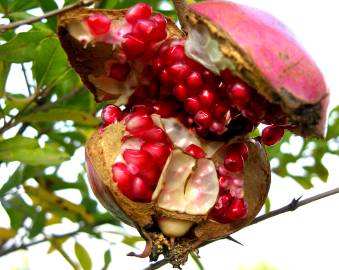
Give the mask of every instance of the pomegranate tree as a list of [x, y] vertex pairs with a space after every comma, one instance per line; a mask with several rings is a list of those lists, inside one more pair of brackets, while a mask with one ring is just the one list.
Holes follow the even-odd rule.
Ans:
[[[262, 11], [225, 1], [207, 1], [189, 5], [186, 17], [189, 26], [187, 35], [179, 30], [172, 21], [161, 14], [154, 12], [149, 4], [139, 3], [126, 10], [110, 10], [78, 9], [62, 15], [59, 22], [59, 37], [72, 65], [99, 102], [109, 100], [112, 104], [105, 107], [102, 112], [103, 124], [86, 144], [86, 162], [90, 183], [95, 194], [104, 206], [126, 223], [136, 227], [148, 243], [141, 257], [149, 256], [155, 261], [161, 253], [169, 257], [172, 264], [178, 267], [186, 261], [188, 253], [211, 240], [226, 236], [247, 225], [257, 215], [267, 196], [270, 180], [269, 163], [262, 143], [268, 146], [275, 144], [282, 138], [285, 128], [303, 136], [322, 137], [325, 131], [328, 92], [322, 75], [313, 61], [296, 41], [288, 29], [275, 19]], [[248, 135], [260, 124], [265, 125], [261, 137], [251, 139]]]

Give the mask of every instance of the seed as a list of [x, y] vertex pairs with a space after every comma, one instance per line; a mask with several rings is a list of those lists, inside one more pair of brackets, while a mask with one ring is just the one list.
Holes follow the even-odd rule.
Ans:
[[187, 91], [186, 87], [182, 84], [179, 84], [175, 86], [173, 90], [173, 93], [176, 98], [181, 101], [185, 100], [185, 99], [187, 96]]
[[167, 136], [165, 132], [159, 127], [154, 126], [153, 128], [146, 130], [142, 131], [138, 137], [139, 137], [145, 141], [150, 142], [166, 142], [167, 140]]
[[127, 166], [123, 163], [115, 163], [112, 167], [113, 180], [116, 182], [119, 189], [124, 195], [131, 199], [132, 199], [131, 186], [132, 188], [132, 176], [130, 172], [128, 171]]
[[232, 199], [231, 195], [230, 194], [226, 194], [219, 197], [218, 197], [217, 201], [214, 206], [211, 210], [209, 214], [210, 217], [215, 220], [221, 223], [228, 223], [223, 221], [223, 215], [227, 210], [227, 209], [231, 203]]
[[173, 109], [169, 103], [166, 103], [162, 101], [156, 101], [153, 105], [153, 112], [159, 115], [164, 118], [170, 117], [174, 115], [174, 113]]
[[232, 202], [230, 206], [228, 208], [224, 216], [224, 219], [227, 220], [233, 221], [241, 219], [245, 217], [247, 213], [247, 205], [243, 198], [235, 198]]
[[201, 74], [197, 72], [192, 72], [186, 79], [186, 84], [189, 89], [195, 90], [199, 90], [202, 86], [203, 82], [202, 81]]
[[209, 107], [213, 104], [215, 99], [215, 95], [213, 91], [209, 89], [204, 89], [204, 90], [200, 92], [199, 96], [200, 104], [204, 107], [208, 108]]
[[207, 111], [201, 110], [197, 112], [194, 118], [194, 121], [199, 125], [205, 128], [209, 128], [212, 123], [212, 119], [213, 121], [211, 114]]
[[96, 36], [105, 34], [109, 31], [111, 23], [110, 19], [106, 16], [101, 14], [93, 14], [89, 16], [86, 21], [88, 26], [91, 33], [91, 34]]
[[143, 19], [149, 19], [152, 13], [152, 8], [150, 5], [143, 3], [139, 3], [129, 8], [126, 13], [125, 18], [126, 19], [128, 23], [133, 24], [137, 22], [138, 20]]
[[152, 156], [154, 160], [161, 169], [164, 165], [169, 155], [171, 150], [169, 146], [169, 145], [159, 142], [145, 142], [142, 146], [141, 148], [142, 150], [147, 152]]
[[152, 166], [153, 160], [151, 156], [148, 152], [141, 150], [130, 149], [126, 149], [123, 153], [123, 157], [126, 162], [132, 164], [136, 166], [141, 170], [145, 169]]
[[167, 21], [165, 17], [159, 14], [157, 14], [153, 16], [149, 19], [152, 21], [156, 23], [158, 27], [158, 28], [163, 29], [165, 29], [167, 25]]
[[123, 116], [123, 114], [120, 109], [120, 108], [114, 105], [108, 105], [103, 109], [101, 114], [101, 118], [105, 125], [108, 125], [116, 122], [121, 120]]
[[152, 38], [152, 36], [156, 27], [155, 23], [149, 20], [141, 19], [134, 24], [134, 25], [132, 29], [132, 35], [141, 40], [146, 41], [146, 42], [151, 40]]
[[134, 201], [143, 202], [150, 202], [152, 197], [152, 192], [150, 188], [145, 182], [145, 180], [140, 177], [135, 177], [133, 181], [132, 188], [133, 199]]
[[284, 129], [278, 126], [271, 125], [264, 128], [262, 132], [262, 141], [265, 145], [270, 146], [275, 144], [280, 141], [284, 134]]
[[204, 158], [206, 155], [205, 151], [200, 147], [194, 144], [191, 144], [185, 148], [184, 151], [185, 152], [196, 158]]
[[235, 143], [233, 144], [226, 150], [230, 153], [240, 153], [240, 154], [245, 162], [248, 158], [249, 151], [248, 147], [246, 143]]
[[188, 65], [181, 63], [176, 63], [169, 67], [169, 71], [171, 75], [173, 80], [178, 82], [184, 80], [190, 72], [190, 68]]
[[149, 129], [154, 125], [152, 120], [150, 116], [145, 114], [141, 115], [138, 114], [133, 116], [129, 119], [128, 120], [126, 124], [126, 130], [132, 133], [132, 134], [141, 132], [145, 131]]
[[127, 77], [130, 72], [131, 69], [128, 63], [120, 64], [122, 63], [116, 63], [112, 65], [110, 69], [110, 73], [109, 76], [114, 79], [118, 81], [125, 81]]
[[246, 103], [250, 100], [250, 90], [247, 85], [244, 84], [240, 82], [236, 82], [231, 88], [229, 94], [233, 103], [236, 104], [239, 109], [241, 109], [245, 108]]
[[231, 172], [235, 172], [242, 171], [244, 167], [244, 161], [240, 153], [236, 152], [228, 152], [224, 160], [224, 165], [227, 170]]
[[146, 47], [146, 43], [142, 40], [137, 38], [130, 34], [127, 34], [123, 37], [125, 37], [125, 39], [122, 44], [122, 48], [126, 55], [128, 59], [134, 59], [140, 56], [144, 51]]
[[[186, 57], [184, 47], [181, 45], [174, 45], [176, 46], [169, 47], [165, 49], [163, 53], [164, 55], [164, 62], [169, 65], [180, 62], [185, 60]], [[161, 52], [159, 52], [160, 57], [161, 56]]]
[[194, 115], [199, 111], [201, 107], [200, 103], [197, 98], [193, 97], [189, 97], [184, 101], [184, 105], [187, 112], [193, 115]]

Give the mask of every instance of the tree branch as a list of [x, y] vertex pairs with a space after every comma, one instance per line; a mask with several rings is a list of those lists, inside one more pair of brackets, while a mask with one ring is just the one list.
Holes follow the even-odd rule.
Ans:
[[175, 6], [176, 13], [182, 29], [183, 31], [187, 32], [187, 23], [185, 15], [186, 15], [187, 9], [187, 5], [186, 0], [173, 0], [174, 8]]
[[75, 3], [64, 7], [60, 9], [54, 10], [46, 13], [41, 16], [15, 22], [5, 25], [0, 25], [0, 32], [4, 32], [8, 30], [13, 29], [22, 25], [28, 24], [32, 24], [46, 18], [52, 17], [70, 10], [73, 9], [77, 8], [91, 5], [98, 1], [99, 0], [81, 0]]
[[[292, 200], [289, 204], [285, 206], [270, 212], [266, 214], [264, 214], [256, 218], [248, 225], [246, 226], [250, 226], [276, 216], [290, 211], [293, 211], [300, 207], [316, 201], [330, 196], [339, 193], [339, 187], [334, 189], [321, 193], [303, 200], [299, 200], [301, 199], [301, 197]], [[143, 270], [155, 270], [167, 264], [170, 261], [166, 258], [155, 263], [151, 264], [146, 268]], [[227, 236], [220, 238], [211, 240], [205, 243], [204, 244], [203, 246], [219, 240], [225, 239], [229, 237], [229, 235], [225, 235]]]

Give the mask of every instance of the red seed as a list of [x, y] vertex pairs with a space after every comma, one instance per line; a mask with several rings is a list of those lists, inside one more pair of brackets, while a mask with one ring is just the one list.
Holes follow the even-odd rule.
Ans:
[[181, 101], [185, 100], [185, 99], [187, 96], [187, 91], [186, 87], [182, 84], [179, 84], [175, 86], [173, 90], [173, 93], [176, 98]]
[[192, 72], [186, 79], [186, 84], [189, 89], [194, 90], [199, 90], [202, 86], [203, 82], [202, 81], [201, 74], [198, 72]]
[[207, 83], [209, 85], [214, 85], [216, 84], [217, 80], [216, 76], [211, 72], [210, 71], [205, 69], [202, 74], [202, 77], [205, 83]]
[[152, 113], [152, 109], [148, 106], [144, 105], [135, 105], [133, 106], [131, 111], [134, 112], [138, 112], [137, 114], [141, 115], [146, 114], [150, 114]]
[[121, 192], [126, 196], [131, 199], [132, 195], [131, 193], [132, 181], [132, 176], [130, 172], [128, 171], [127, 166], [123, 163], [120, 162], [118, 163], [113, 164], [112, 169], [113, 181], [117, 182], [118, 187]]
[[134, 25], [132, 29], [132, 35], [141, 40], [146, 41], [150, 41], [152, 38], [153, 33], [156, 27], [155, 23], [149, 20], [141, 19], [134, 24]]
[[152, 192], [150, 188], [145, 182], [145, 180], [140, 177], [135, 177], [133, 181], [132, 188], [133, 200], [139, 202], [150, 202], [152, 197]]
[[159, 14], [157, 14], [153, 16], [149, 19], [154, 22], [155, 22], [160, 29], [166, 29], [167, 23], [167, 21], [165, 17]]
[[169, 103], [166, 103], [162, 101], [156, 101], [153, 105], [153, 112], [161, 116], [161, 117], [166, 118], [170, 117], [174, 115], [174, 113], [173, 109]]
[[210, 125], [209, 130], [219, 135], [221, 135], [227, 131], [227, 129], [225, 125], [225, 122], [219, 122], [215, 121]]
[[163, 67], [163, 63], [160, 57], [157, 57], [153, 59], [152, 64], [153, 72], [158, 73], [160, 72]]
[[167, 69], [163, 69], [160, 74], [160, 79], [163, 84], [168, 85], [172, 83], [173, 82], [172, 78], [173, 79], [171, 75], [170, 74]]
[[146, 43], [142, 40], [135, 37], [130, 34], [128, 34], [123, 37], [127, 38], [123, 41], [122, 46], [122, 48], [126, 55], [128, 59], [134, 59], [140, 56], [144, 52], [146, 47]]
[[213, 115], [218, 119], [224, 119], [227, 112], [229, 112], [229, 109], [225, 106], [221, 104], [217, 103], [214, 106], [213, 111]]
[[123, 116], [123, 114], [119, 107], [118, 107], [114, 105], [109, 105], [102, 109], [101, 117], [102, 121], [107, 125], [114, 123], [121, 120]]
[[230, 194], [226, 194], [219, 197], [218, 197], [217, 201], [211, 210], [209, 214], [210, 217], [215, 220], [219, 222], [223, 223], [223, 219], [222, 218], [223, 214], [227, 211], [227, 209], [231, 203], [232, 199], [231, 195]]
[[194, 118], [194, 121], [199, 125], [205, 128], [209, 128], [212, 123], [212, 119], [213, 121], [211, 114], [207, 111], [201, 110], [197, 112]]
[[163, 167], [169, 155], [171, 150], [169, 146], [167, 144], [159, 142], [147, 142], [143, 144], [141, 148], [142, 150], [147, 152], [152, 155], [153, 158], [157, 165], [161, 168]]
[[228, 152], [224, 160], [224, 165], [227, 170], [231, 172], [235, 172], [242, 171], [244, 167], [244, 161], [240, 153]]
[[130, 24], [134, 24], [135, 23], [139, 20], [142, 19], [149, 19], [152, 13], [152, 8], [150, 5], [143, 3], [139, 3], [129, 8], [126, 13], [125, 18]]
[[201, 107], [200, 103], [197, 98], [193, 97], [189, 97], [184, 101], [184, 105], [187, 112], [194, 115], [201, 109]]
[[131, 69], [128, 63], [120, 64], [122, 63], [116, 63], [111, 66], [109, 76], [114, 79], [118, 81], [125, 81]]
[[222, 71], [221, 72], [220, 74], [223, 79], [226, 83], [231, 83], [233, 82], [235, 78], [232, 73], [229, 69], [226, 69]]
[[250, 100], [250, 90], [248, 86], [243, 83], [239, 82], [236, 82], [231, 88], [229, 94], [232, 101], [239, 109], [241, 109], [245, 108], [246, 103]]
[[[186, 57], [184, 47], [181, 45], [174, 45], [176, 46], [168, 47], [163, 53], [164, 63], [166, 63], [168, 65], [172, 65], [172, 64], [184, 61]], [[161, 54], [159, 51], [159, 55], [161, 56]]]
[[196, 158], [204, 158], [206, 155], [205, 151], [200, 147], [194, 144], [191, 144], [185, 148], [184, 151], [185, 152], [190, 155]]
[[153, 188], [155, 188], [158, 182], [160, 175], [161, 172], [157, 166], [154, 166], [147, 169], [142, 170], [140, 171], [138, 176], [142, 177], [147, 185]]
[[202, 106], [203, 107], [207, 108], [211, 106], [214, 102], [215, 98], [215, 95], [213, 91], [209, 89], [204, 89], [204, 90], [200, 92], [199, 97], [200, 103]]
[[230, 146], [229, 147], [227, 150], [229, 153], [240, 153], [240, 154], [245, 162], [248, 158], [249, 153], [249, 149], [246, 143], [235, 143]]
[[178, 82], [183, 80], [187, 77], [190, 72], [190, 68], [188, 65], [181, 63], [176, 63], [169, 67], [169, 73], [171, 74], [172, 78], [173, 81], [177, 81]]
[[126, 162], [132, 164], [136, 166], [141, 170], [146, 169], [152, 166], [153, 165], [153, 161], [152, 157], [148, 152], [141, 150], [130, 149], [126, 149], [123, 153], [123, 157]]
[[167, 140], [167, 136], [165, 132], [159, 127], [154, 126], [154, 127], [144, 131], [140, 132], [139, 136], [137, 133], [136, 135], [145, 141], [150, 142], [166, 142]]
[[110, 19], [106, 16], [101, 14], [91, 14], [86, 20], [87, 24], [92, 35], [96, 35], [94, 36], [106, 34], [109, 31], [111, 23]]
[[154, 126], [152, 118], [148, 115], [144, 114], [145, 115], [134, 115], [129, 119], [128, 120], [126, 124], [126, 130], [132, 133], [133, 134], [145, 131], [149, 129]]
[[167, 35], [167, 33], [166, 29], [163, 29], [159, 27], [156, 25], [154, 29], [150, 38], [151, 41], [154, 42], [159, 42], [166, 39]]
[[238, 220], [244, 218], [247, 214], [247, 205], [243, 198], [235, 198], [230, 205], [227, 210], [224, 216], [224, 219], [227, 220], [233, 221]]
[[280, 141], [284, 134], [284, 129], [278, 126], [271, 125], [264, 128], [262, 132], [262, 141], [265, 145], [270, 146], [275, 144]]

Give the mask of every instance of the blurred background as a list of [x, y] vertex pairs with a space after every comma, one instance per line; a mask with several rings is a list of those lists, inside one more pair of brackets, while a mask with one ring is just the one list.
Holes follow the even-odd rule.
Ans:
[[[99, 124], [97, 113], [102, 105], [96, 103], [69, 66], [55, 34], [56, 18], [52, 17], [30, 26], [26, 25], [0, 34], [0, 237], [0, 269], [81, 269], [122, 269], [141, 270], [149, 265], [148, 259], [139, 259], [125, 256], [128, 252], [142, 250], [144, 245], [136, 230], [122, 224], [103, 209], [97, 202], [88, 186], [84, 166], [84, 143]], [[329, 127], [326, 140], [308, 140], [289, 134], [278, 144], [268, 149], [273, 173], [269, 199], [261, 214], [288, 204], [294, 198], [312, 196], [339, 186], [338, 156], [339, 150], [339, 75], [339, 39], [337, 28], [339, 21], [336, 2], [329, 0], [318, 1], [266, 0], [239, 0], [234, 2], [250, 5], [270, 12], [292, 29], [298, 39], [312, 56], [323, 72], [331, 92]], [[231, 235], [244, 246], [225, 240], [218, 241], [200, 249], [200, 261], [190, 258], [184, 269], [267, 270], [322, 269], [339, 269], [337, 250], [339, 239], [339, 195], [335, 195], [249, 227]], [[0, 25], [33, 17], [75, 2], [71, 0], [31, 0], [0, 0]], [[146, 2], [175, 19], [175, 15], [171, 1], [150, 0]], [[106, 0], [97, 5], [101, 8], [126, 8], [139, 1]], [[167, 265], [161, 269], [173, 269]]]

